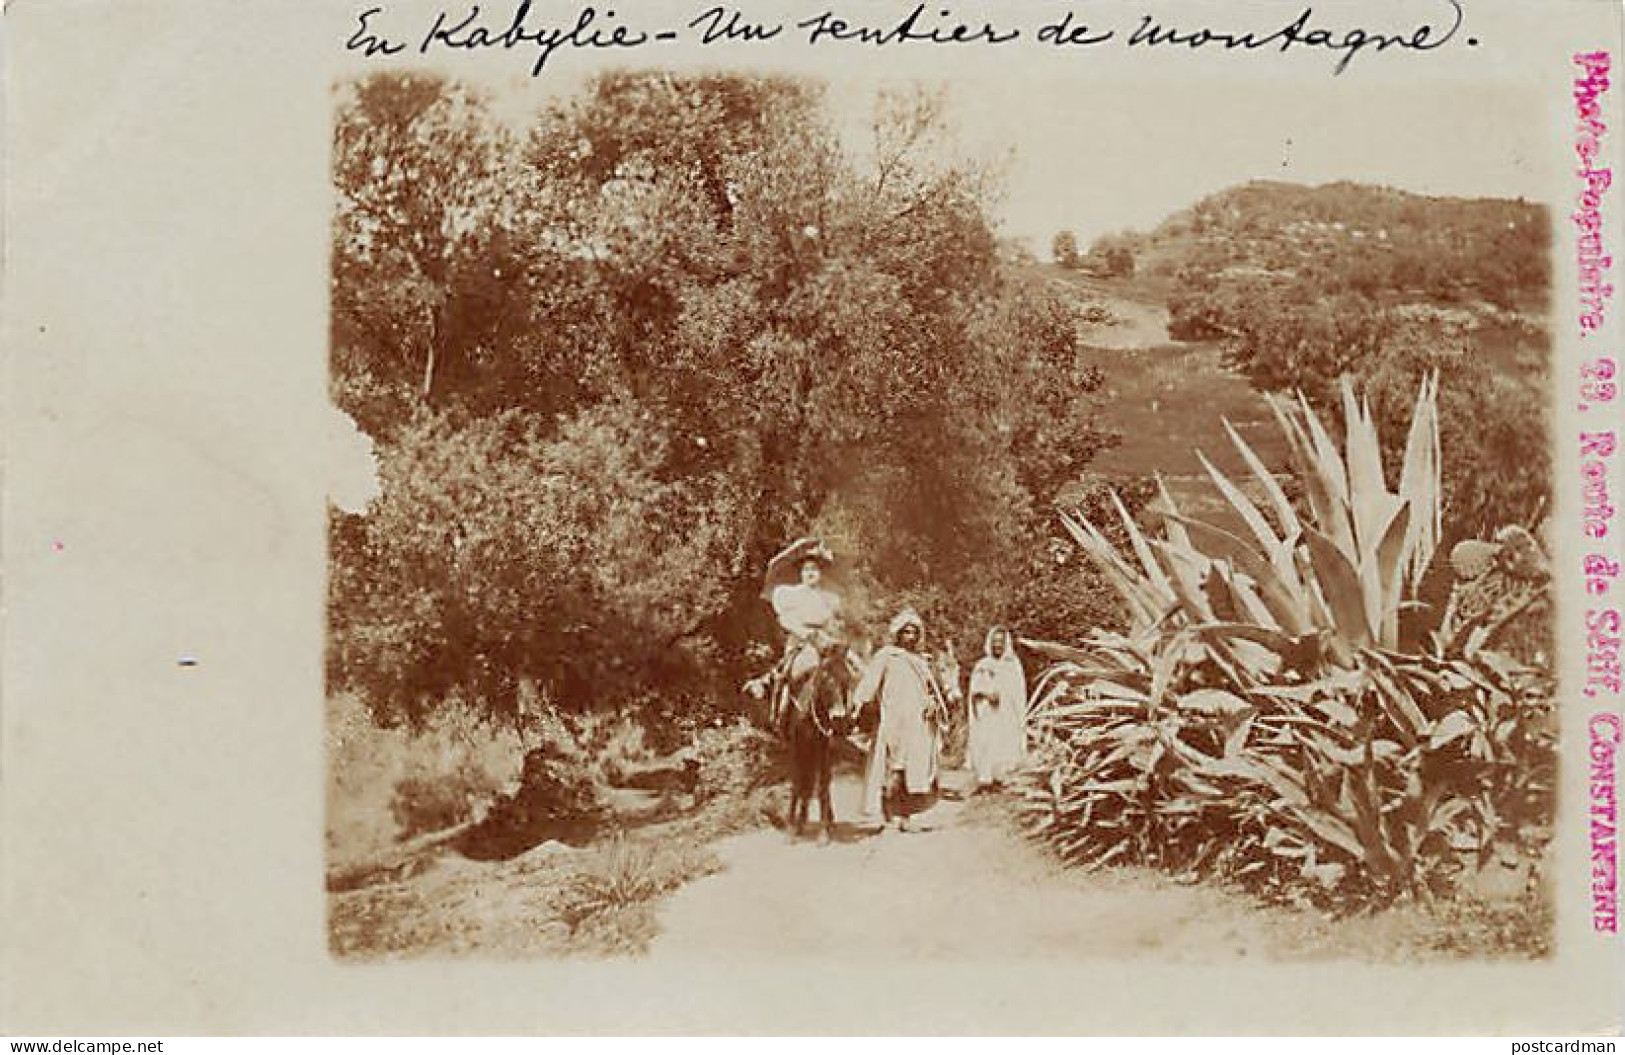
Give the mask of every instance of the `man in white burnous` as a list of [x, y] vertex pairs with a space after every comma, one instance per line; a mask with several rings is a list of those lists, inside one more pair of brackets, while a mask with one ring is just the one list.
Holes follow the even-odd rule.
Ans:
[[924, 626], [919, 614], [907, 608], [890, 621], [887, 643], [872, 657], [854, 692], [853, 703], [860, 710], [878, 701], [880, 715], [866, 773], [863, 813], [889, 824], [895, 819], [899, 830], [909, 831], [915, 814], [921, 811], [937, 780], [941, 737], [947, 721], [949, 696], [924, 648]]

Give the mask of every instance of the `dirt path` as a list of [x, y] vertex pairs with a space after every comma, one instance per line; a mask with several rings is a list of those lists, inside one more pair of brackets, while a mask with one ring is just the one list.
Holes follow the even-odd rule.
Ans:
[[1098, 299], [1114, 316], [1113, 323], [1101, 325], [1087, 325], [1080, 327], [1080, 337], [1084, 343], [1094, 347], [1114, 350], [1161, 347], [1172, 341], [1168, 328], [1168, 314], [1165, 308], [1112, 296], [1102, 296]]
[[[1314, 914], [1267, 908], [1225, 891], [1184, 885], [1139, 869], [1090, 874], [1061, 867], [1012, 829], [1009, 803], [975, 799], [939, 802], [930, 815], [934, 830], [870, 835], [847, 831], [832, 845], [790, 840], [780, 831], [760, 830], [717, 843], [723, 870], [677, 891], [661, 906], [650, 958], [894, 960], [1149, 958], [1164, 962], [1235, 962], [1239, 959], [1304, 960], [1327, 958], [1392, 959], [1396, 935], [1390, 927], [1333, 922]], [[854, 817], [860, 790], [856, 778], [840, 778], [836, 791], [836, 816]]]
[[1084, 344], [1101, 349], [1117, 350], [1161, 347], [1171, 342], [1168, 326], [1169, 314], [1164, 306], [1124, 296], [1096, 283], [1081, 283], [1063, 280], [1054, 280], [1057, 289], [1070, 298], [1079, 297], [1110, 312], [1113, 320], [1108, 323], [1086, 323], [1079, 326], [1079, 337]]

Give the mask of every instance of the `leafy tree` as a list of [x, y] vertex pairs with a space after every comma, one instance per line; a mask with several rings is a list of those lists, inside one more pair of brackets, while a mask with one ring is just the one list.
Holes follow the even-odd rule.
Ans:
[[1078, 242], [1074, 233], [1069, 230], [1062, 230], [1055, 235], [1052, 244], [1052, 256], [1056, 262], [1067, 268], [1077, 268], [1080, 262]]
[[854, 164], [827, 123], [816, 87], [779, 78], [609, 74], [514, 135], [492, 120], [479, 100], [456, 85], [390, 76], [370, 78], [347, 93], [336, 142], [341, 211], [335, 230], [334, 394], [382, 444], [385, 495], [367, 516], [334, 524], [332, 679], [365, 692], [384, 717], [413, 717], [455, 691], [502, 710], [526, 677], [573, 706], [660, 692], [726, 691], [766, 625], [757, 576], [770, 553], [811, 525], [846, 524], [858, 574], [878, 607], [923, 590], [941, 591], [953, 620], [981, 621], [1023, 574], [1057, 492], [1106, 442], [1085, 399], [1101, 379], [1078, 362], [1068, 308], [1004, 270], [984, 205], [993, 185], [977, 166], [944, 160], [940, 103], [926, 94], [880, 98], [871, 163]]
[[729, 548], [747, 500], [724, 474], [662, 479], [660, 471], [669, 458], [670, 432], [627, 404], [602, 404], [575, 416], [552, 437], [543, 437], [531, 416], [507, 412], [456, 426], [443, 415], [423, 414], [402, 428], [382, 463], [383, 497], [365, 517], [343, 517], [337, 526], [341, 551], [331, 592], [334, 619], [333, 676], [369, 689], [373, 704], [412, 718], [446, 697], [463, 693], [499, 710], [512, 707], [520, 681], [531, 679], [576, 705], [619, 698], [651, 680], [682, 680], [707, 658], [699, 626], [722, 599], [721, 571], [735, 559]]
[[1133, 252], [1127, 246], [1114, 246], [1106, 251], [1104, 262], [1106, 274], [1113, 277], [1129, 277], [1133, 275], [1135, 268]]
[[1101, 236], [1091, 245], [1088, 257], [1089, 266], [1097, 273], [1109, 277], [1129, 277], [1134, 274], [1137, 237], [1129, 231]]
[[382, 435], [416, 403], [435, 403], [464, 386], [471, 361], [512, 335], [517, 320], [510, 274], [512, 197], [504, 133], [487, 115], [483, 100], [460, 87], [432, 77], [407, 75], [370, 78], [344, 89], [335, 130], [334, 179], [340, 192], [334, 226], [331, 318], [335, 395], [368, 431]]

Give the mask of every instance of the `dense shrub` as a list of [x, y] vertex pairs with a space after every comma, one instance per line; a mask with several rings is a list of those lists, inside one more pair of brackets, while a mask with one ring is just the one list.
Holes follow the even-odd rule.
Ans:
[[456, 688], [512, 712], [521, 680], [544, 682], [555, 699], [573, 708], [613, 705], [639, 684], [680, 677], [697, 659], [685, 645], [704, 646], [700, 625], [726, 598], [721, 580], [742, 501], [721, 474], [668, 481], [656, 474], [669, 434], [622, 405], [587, 410], [545, 439], [525, 417], [511, 413], [455, 425], [446, 415], [427, 415], [403, 429], [382, 457], [383, 494], [365, 517], [345, 518], [336, 531], [331, 671], [338, 686], [365, 690], [368, 701], [398, 717], [415, 717]]
[[699, 783], [695, 793], [702, 801], [728, 795], [742, 795], [757, 789], [772, 771], [773, 759], [779, 747], [771, 738], [748, 720], [740, 718], [726, 724], [720, 720], [695, 730], [689, 755], [698, 766]]

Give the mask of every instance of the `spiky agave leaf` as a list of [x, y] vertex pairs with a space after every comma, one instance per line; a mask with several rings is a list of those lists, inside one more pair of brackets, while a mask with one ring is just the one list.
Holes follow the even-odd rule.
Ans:
[[1172, 589], [1165, 575], [1153, 556], [1139, 527], [1122, 502], [1114, 489], [1111, 493], [1112, 501], [1121, 521], [1145, 576], [1157, 592], [1165, 597], [1171, 593]]
[[[1286, 536], [1278, 536], [1252, 500], [1198, 451], [1197, 455], [1215, 485], [1258, 540], [1264, 556], [1275, 570], [1288, 596], [1301, 597], [1302, 588], [1293, 563], [1292, 552], [1301, 534], [1302, 528], [1279, 488], [1259, 464], [1254, 472], [1261, 474], [1274, 489], [1271, 500], [1275, 501], [1278, 495], [1277, 516], [1282, 518]], [[1231, 434], [1244, 456], [1256, 459], [1232, 429]]]
[[1398, 648], [1399, 639], [1399, 614], [1406, 600], [1403, 595], [1406, 551], [1405, 544], [1410, 535], [1411, 506], [1408, 500], [1401, 500], [1370, 562], [1373, 569], [1373, 581], [1369, 587], [1376, 598], [1374, 625], [1379, 628], [1378, 643], [1385, 648]]
[[1363, 562], [1377, 547], [1400, 502], [1399, 498], [1388, 490], [1383, 470], [1378, 434], [1367, 402], [1356, 399], [1351, 379], [1345, 375], [1341, 382], [1345, 419], [1345, 445], [1349, 487], [1349, 500], [1358, 557]]
[[1215, 467], [1202, 451], [1197, 450], [1195, 455], [1217, 488], [1258, 540], [1262, 551], [1267, 554], [1272, 552], [1283, 542], [1252, 500]]
[[1223, 425], [1232, 443], [1240, 454], [1267, 497], [1277, 520], [1280, 530], [1280, 538], [1290, 540], [1300, 532], [1300, 526], [1296, 512], [1273, 474], [1267, 468], [1253, 449], [1244, 439], [1228, 419], [1224, 419]]
[[1262, 555], [1238, 536], [1202, 521], [1172, 515], [1169, 519], [1185, 528], [1193, 548], [1199, 547], [1208, 556], [1223, 559], [1251, 578], [1268, 610], [1267, 617], [1254, 620], [1263, 625], [1296, 634], [1309, 630], [1309, 598], [1300, 579], [1294, 573], [1290, 579], [1283, 576], [1275, 563]]
[[1411, 514], [1406, 534], [1405, 553], [1411, 588], [1416, 589], [1429, 567], [1442, 534], [1441, 463], [1438, 412], [1438, 372], [1423, 377], [1416, 401], [1405, 446], [1400, 476], [1399, 496], [1410, 504]]
[[1316, 456], [1314, 444], [1305, 428], [1299, 424], [1295, 407], [1276, 396], [1268, 395], [1266, 400], [1287, 443], [1288, 451], [1296, 475], [1304, 487], [1312, 521], [1335, 539], [1336, 525], [1347, 523], [1343, 507], [1342, 489], [1334, 487], [1334, 481], [1328, 479]]
[[1330, 494], [1326, 518], [1316, 522], [1321, 531], [1333, 540], [1351, 561], [1357, 560], [1358, 550], [1354, 533], [1347, 468], [1335, 442], [1309, 404], [1306, 396], [1300, 392], [1297, 397], [1298, 410], [1310, 439], [1311, 469]]
[[1307, 530], [1305, 540], [1308, 547], [1315, 580], [1321, 589], [1322, 597], [1333, 619], [1333, 628], [1342, 640], [1357, 645], [1369, 645], [1373, 640], [1359, 570], [1333, 540], [1312, 528]]
[[[1166, 513], [1175, 516], [1179, 516], [1179, 509], [1161, 474], [1157, 473], [1155, 477], [1158, 490], [1158, 500]], [[1176, 521], [1170, 523], [1165, 520], [1164, 525], [1165, 536], [1169, 542], [1182, 546], [1189, 546], [1190, 542], [1181, 525]]]
[[1062, 523], [1078, 544], [1090, 557], [1123, 599], [1129, 610], [1130, 624], [1137, 629], [1144, 629], [1154, 624], [1160, 617], [1166, 602], [1157, 585], [1127, 562], [1110, 542], [1086, 518], [1061, 512]]
[[1165, 540], [1151, 540], [1150, 545], [1165, 573], [1175, 596], [1191, 622], [1213, 622], [1217, 618], [1201, 588], [1201, 581], [1211, 563], [1201, 552], [1189, 545], [1181, 545]]

